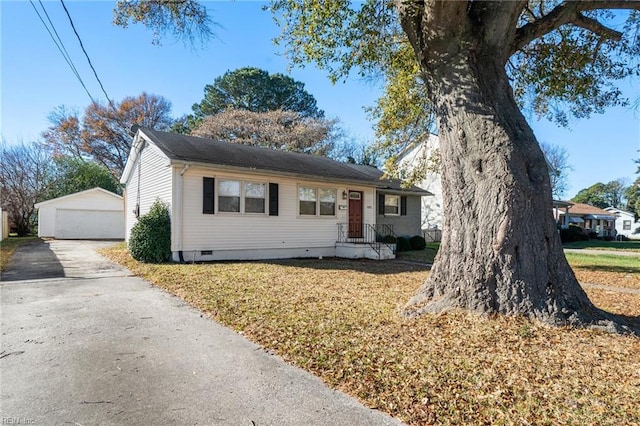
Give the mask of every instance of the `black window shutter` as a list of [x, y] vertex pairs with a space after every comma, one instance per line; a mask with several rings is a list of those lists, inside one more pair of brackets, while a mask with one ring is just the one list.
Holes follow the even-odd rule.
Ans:
[[378, 214], [380, 215], [384, 215], [385, 211], [385, 195], [383, 194], [378, 194]]
[[214, 214], [215, 187], [215, 182], [214, 178], [203, 177], [203, 214]]
[[276, 183], [269, 183], [269, 216], [278, 216], [278, 211], [279, 195], [278, 191], [280, 186]]
[[407, 197], [405, 196], [401, 196], [400, 201], [400, 215], [402, 216], [406, 216], [407, 214]]

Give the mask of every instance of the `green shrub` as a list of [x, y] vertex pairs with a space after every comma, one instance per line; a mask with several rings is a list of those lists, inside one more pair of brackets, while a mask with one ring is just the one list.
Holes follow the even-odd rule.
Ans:
[[410, 238], [408, 237], [400, 236], [402, 237], [397, 237], [396, 244], [396, 251], [398, 252], [407, 251], [411, 250], [411, 245]]
[[568, 243], [578, 241], [584, 241], [588, 240], [588, 236], [584, 234], [583, 229], [579, 227], [571, 224], [568, 228], [564, 228], [560, 229], [560, 235], [562, 243]]
[[387, 236], [378, 235], [376, 241], [385, 243], [386, 244], [396, 244], [396, 238], [392, 235], [385, 235]]
[[132, 228], [129, 243], [129, 249], [131, 254], [134, 259], [147, 263], [159, 263], [169, 260], [171, 253], [171, 229], [169, 208], [167, 204], [159, 200], [156, 200], [148, 213], [140, 217], [138, 221]]
[[426, 242], [424, 238], [421, 236], [417, 235], [410, 238], [410, 243], [412, 251], [413, 250], [424, 250], [426, 247]]

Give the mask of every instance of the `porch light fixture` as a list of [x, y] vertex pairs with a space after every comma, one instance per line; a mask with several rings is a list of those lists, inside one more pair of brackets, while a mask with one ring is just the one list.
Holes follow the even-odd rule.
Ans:
[[345, 190], [343, 190], [342, 195], [342, 199], [345, 200], [347, 199], [347, 191]]

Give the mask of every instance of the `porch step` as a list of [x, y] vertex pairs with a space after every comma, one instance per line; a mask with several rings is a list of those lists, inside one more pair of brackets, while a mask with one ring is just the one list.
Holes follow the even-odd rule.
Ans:
[[395, 255], [393, 251], [393, 248], [385, 244], [380, 244], [375, 249], [368, 243], [352, 243], [336, 242], [336, 257], [355, 259], [366, 258], [368, 259], [381, 260], [395, 259]]

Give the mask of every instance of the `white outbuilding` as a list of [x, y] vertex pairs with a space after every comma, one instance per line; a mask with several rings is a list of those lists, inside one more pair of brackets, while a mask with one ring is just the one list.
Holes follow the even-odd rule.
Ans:
[[60, 239], [124, 239], [125, 231], [124, 203], [122, 197], [109, 191], [97, 187], [91, 189], [38, 203], [35, 206], [38, 211], [38, 236]]

